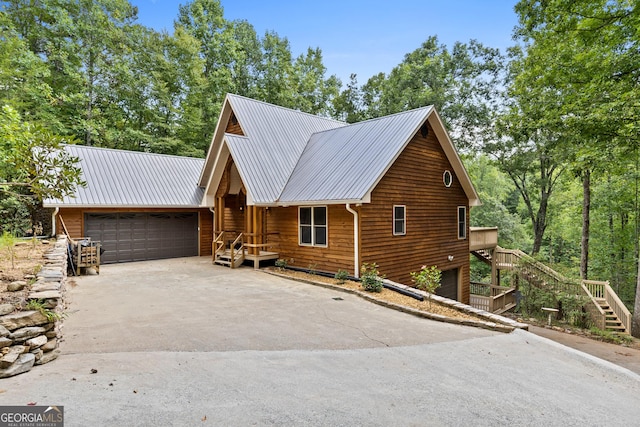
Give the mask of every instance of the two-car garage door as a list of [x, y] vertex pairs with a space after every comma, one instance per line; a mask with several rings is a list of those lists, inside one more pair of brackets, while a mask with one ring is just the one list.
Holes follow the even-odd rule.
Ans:
[[157, 212], [153, 213], [135, 212], [120, 212], [118, 213], [86, 213], [84, 220], [84, 234], [93, 240], [101, 242], [104, 252], [101, 258], [102, 263], [126, 262], [192, 256], [198, 256], [198, 214], [194, 212]]

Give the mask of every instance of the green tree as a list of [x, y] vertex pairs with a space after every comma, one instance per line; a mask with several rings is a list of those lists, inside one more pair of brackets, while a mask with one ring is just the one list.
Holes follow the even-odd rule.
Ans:
[[451, 49], [439, 43], [437, 37], [431, 36], [419, 48], [406, 55], [402, 63], [395, 67], [387, 77], [382, 74], [372, 77], [363, 88], [365, 106], [368, 116], [373, 117], [381, 116], [433, 104], [440, 113], [457, 145], [462, 148], [480, 147], [484, 141], [491, 137], [490, 133], [494, 110], [497, 106], [498, 96], [503, 70], [503, 58], [498, 50], [486, 47], [473, 39], [468, 43], [456, 42]]
[[83, 185], [81, 170], [76, 166], [78, 159], [70, 155], [62, 149], [62, 144], [74, 141], [53, 134], [39, 125], [23, 121], [16, 110], [6, 105], [0, 110], [0, 197], [33, 198], [40, 200], [47, 198], [59, 199], [73, 193], [77, 185]]
[[477, 227], [498, 227], [499, 243], [502, 247], [523, 249], [531, 247], [531, 238], [522, 222], [519, 211], [517, 190], [507, 175], [500, 170], [497, 164], [485, 154], [463, 156], [463, 161], [483, 204], [472, 208], [470, 212], [470, 225]]
[[323, 63], [321, 50], [318, 48], [308, 48], [306, 54], [298, 56], [293, 63], [292, 76], [292, 84], [295, 91], [293, 103], [294, 107], [302, 111], [317, 115], [323, 115], [328, 116], [331, 112], [332, 100], [338, 96], [341, 83], [339, 79], [334, 75], [326, 77], [326, 68]]
[[51, 117], [45, 113], [50, 103], [51, 89], [46, 82], [49, 75], [49, 71], [42, 59], [30, 51], [24, 40], [20, 37], [6, 13], [0, 11], [0, 105], [9, 104], [22, 114], [29, 113], [33, 118], [46, 120]]
[[293, 72], [292, 56], [288, 39], [280, 37], [276, 32], [267, 31], [261, 42], [262, 46], [262, 60], [258, 70], [259, 74], [258, 87], [258, 97], [263, 101], [289, 108], [295, 108], [295, 103], [294, 99], [295, 91], [291, 84], [292, 80]]
[[[524, 43], [527, 55], [522, 77], [523, 82], [530, 80], [529, 88], [545, 88], [552, 95], [538, 122], [539, 127], [560, 129], [577, 148], [564, 144], [567, 153], [575, 152], [574, 168], [580, 171], [583, 184], [583, 200], [582, 275], [586, 278], [588, 271], [588, 251], [591, 198], [591, 174], [593, 167], [602, 164], [602, 157], [591, 153], [611, 152], [611, 147], [621, 148], [618, 152], [626, 156], [632, 155], [639, 142], [638, 115], [640, 104], [639, 64], [640, 60], [640, 8], [636, 3], [625, 0], [592, 0], [580, 2], [565, 0], [550, 0], [543, 2], [524, 0], [515, 5], [520, 19], [518, 34]], [[634, 312], [634, 335], [640, 335], [640, 274], [637, 275], [637, 303]]]
[[345, 89], [341, 91], [339, 95], [333, 99], [333, 114], [334, 118], [350, 123], [355, 123], [363, 120], [364, 116], [363, 95], [362, 90], [358, 87], [357, 75], [352, 73], [350, 76], [350, 80]]

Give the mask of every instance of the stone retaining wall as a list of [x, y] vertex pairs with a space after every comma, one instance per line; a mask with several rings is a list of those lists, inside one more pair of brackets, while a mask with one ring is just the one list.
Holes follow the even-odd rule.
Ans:
[[[17, 311], [13, 304], [0, 304], [0, 378], [10, 377], [31, 370], [34, 365], [44, 364], [56, 359], [59, 354], [58, 344], [61, 338], [61, 329], [64, 310], [64, 297], [66, 281], [67, 257], [67, 236], [59, 236], [52, 249], [44, 256], [46, 261], [35, 277], [36, 281], [32, 286], [26, 301], [35, 300], [42, 303], [43, 310]], [[16, 287], [22, 285], [18, 283]]]

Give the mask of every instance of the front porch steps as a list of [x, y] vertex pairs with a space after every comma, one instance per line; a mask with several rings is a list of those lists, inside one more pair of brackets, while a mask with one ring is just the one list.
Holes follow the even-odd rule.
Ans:
[[236, 268], [243, 264], [245, 258], [243, 249], [238, 255], [237, 253], [232, 263], [232, 257], [231, 250], [228, 249], [223, 252], [216, 253], [214, 261], [215, 264], [221, 265], [233, 268]]

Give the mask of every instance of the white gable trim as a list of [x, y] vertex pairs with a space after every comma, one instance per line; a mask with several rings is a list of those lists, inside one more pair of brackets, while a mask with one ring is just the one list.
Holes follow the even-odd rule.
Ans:
[[[229, 99], [229, 95], [227, 94], [223, 102], [223, 107], [220, 114], [205, 161], [199, 180], [199, 186], [206, 187], [211, 178], [212, 168], [218, 163], [213, 161], [218, 159], [217, 158], [224, 134], [226, 129], [226, 125], [232, 114], [232, 110]], [[204, 199], [202, 204], [205, 204]]]

